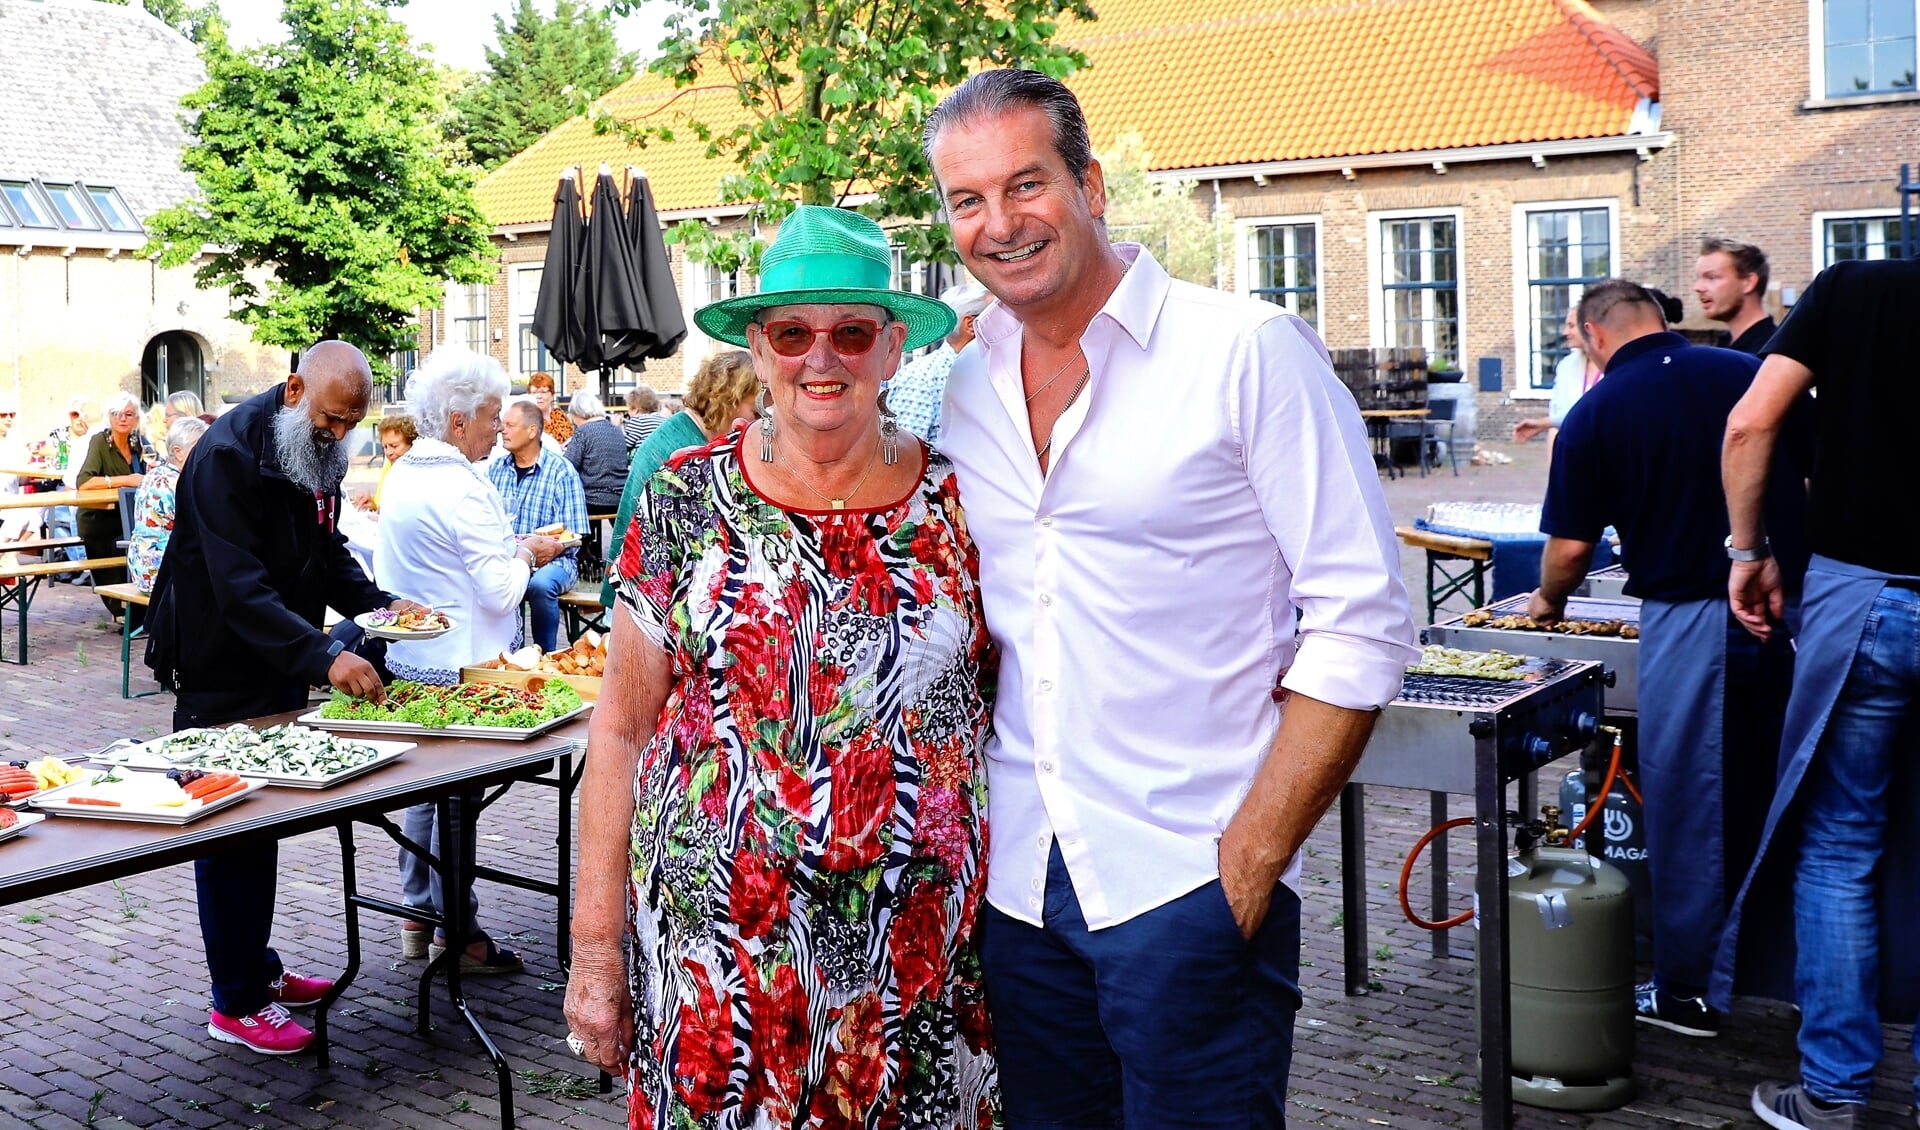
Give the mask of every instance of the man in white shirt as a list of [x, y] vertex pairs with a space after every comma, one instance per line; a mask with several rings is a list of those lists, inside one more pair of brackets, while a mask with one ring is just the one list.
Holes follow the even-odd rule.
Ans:
[[953, 458], [979, 556], [988, 625], [1002, 654], [994, 736], [989, 743], [991, 850], [983, 956], [1009, 1127], [1282, 1127], [1298, 987], [1298, 850], [1356, 765], [1379, 708], [1392, 699], [1417, 651], [1394, 538], [1359, 414], [1313, 331], [1281, 308], [1173, 281], [1143, 248], [1106, 242], [1104, 185], [1078, 104], [1062, 84], [1031, 71], [985, 71], [944, 100], [927, 125], [927, 150], [964, 264], [996, 296], [948, 381], [942, 447]]

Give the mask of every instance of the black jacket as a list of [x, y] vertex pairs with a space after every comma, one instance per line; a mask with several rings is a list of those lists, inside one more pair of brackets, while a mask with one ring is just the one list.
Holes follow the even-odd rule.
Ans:
[[296, 487], [279, 468], [272, 437], [273, 416], [283, 407], [284, 383], [254, 397], [222, 416], [196, 444], [177, 486], [175, 526], [154, 585], [148, 619], [147, 662], [162, 683], [184, 691], [229, 692], [324, 685], [331, 662], [329, 637], [321, 627], [328, 606], [350, 617], [391, 603], [392, 598], [374, 585], [350, 555], [336, 525], [342, 501], [338, 490], [322, 495]]

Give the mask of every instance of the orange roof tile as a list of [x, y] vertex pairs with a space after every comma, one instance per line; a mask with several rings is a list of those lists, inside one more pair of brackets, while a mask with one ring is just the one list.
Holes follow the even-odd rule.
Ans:
[[[1069, 80], [1087, 113], [1096, 148], [1105, 148], [1124, 132], [1140, 134], [1157, 170], [1623, 135], [1639, 98], [1658, 98], [1656, 60], [1581, 0], [1103, 0], [1097, 22], [1066, 24], [1059, 37], [1083, 50], [1091, 64]], [[564, 124], [481, 182], [481, 204], [497, 225], [549, 219], [555, 178], [567, 165], [636, 164], [648, 171], [661, 210], [713, 207], [731, 163], [706, 159], [704, 144], [684, 133], [674, 142], [637, 150], [577, 119]], [[622, 117], [645, 113], [683, 120], [690, 110], [721, 126], [743, 116], [729, 89], [674, 96], [666, 81], [644, 73], [605, 98]]]

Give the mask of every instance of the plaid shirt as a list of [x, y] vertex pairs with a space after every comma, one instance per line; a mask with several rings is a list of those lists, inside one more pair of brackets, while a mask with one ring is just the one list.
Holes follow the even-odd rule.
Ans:
[[[523, 480], [519, 477], [512, 455], [505, 452], [488, 463], [486, 475], [500, 496], [515, 533], [523, 535], [556, 522], [564, 523], [568, 531], [578, 534], [586, 532], [587, 522], [584, 488], [576, 471], [566, 459], [542, 446], [534, 472]], [[555, 559], [577, 575], [577, 547], [565, 551]]]
[[888, 407], [896, 414], [898, 425], [932, 444], [939, 438], [941, 408], [946, 384], [958, 354], [944, 340], [937, 349], [900, 369], [888, 384], [886, 394]]

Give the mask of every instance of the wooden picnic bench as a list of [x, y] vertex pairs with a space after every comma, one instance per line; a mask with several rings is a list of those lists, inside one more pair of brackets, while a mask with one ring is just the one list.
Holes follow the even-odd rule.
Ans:
[[606, 617], [607, 609], [600, 601], [597, 592], [576, 589], [560, 594], [557, 600], [567, 625], [567, 634], [570, 639], [577, 639], [587, 627], [603, 633], [609, 631]]
[[1493, 544], [1488, 540], [1457, 536], [1409, 526], [1395, 526], [1396, 535], [1403, 544], [1424, 550], [1427, 570], [1427, 603], [1429, 624], [1435, 622], [1439, 605], [1456, 595], [1469, 597], [1474, 609], [1486, 604], [1486, 578], [1491, 569]]
[[13, 662], [23, 666], [28, 663], [29, 647], [29, 614], [31, 605], [40, 585], [45, 579], [63, 574], [126, 566], [125, 556], [0, 565], [0, 628], [3, 628], [5, 610], [10, 607], [17, 609], [18, 625], [17, 660], [7, 660], [0, 642], [0, 661]]
[[134, 639], [144, 637], [144, 624], [138, 629], [133, 627], [132, 606], [147, 607], [150, 602], [149, 594], [142, 592], [136, 584], [128, 583], [95, 586], [94, 592], [101, 597], [121, 602], [127, 608], [123, 609], [121, 651], [122, 676], [121, 695], [123, 699], [149, 696], [162, 693], [159, 688], [142, 692], [137, 695], [130, 693], [131, 648]]

